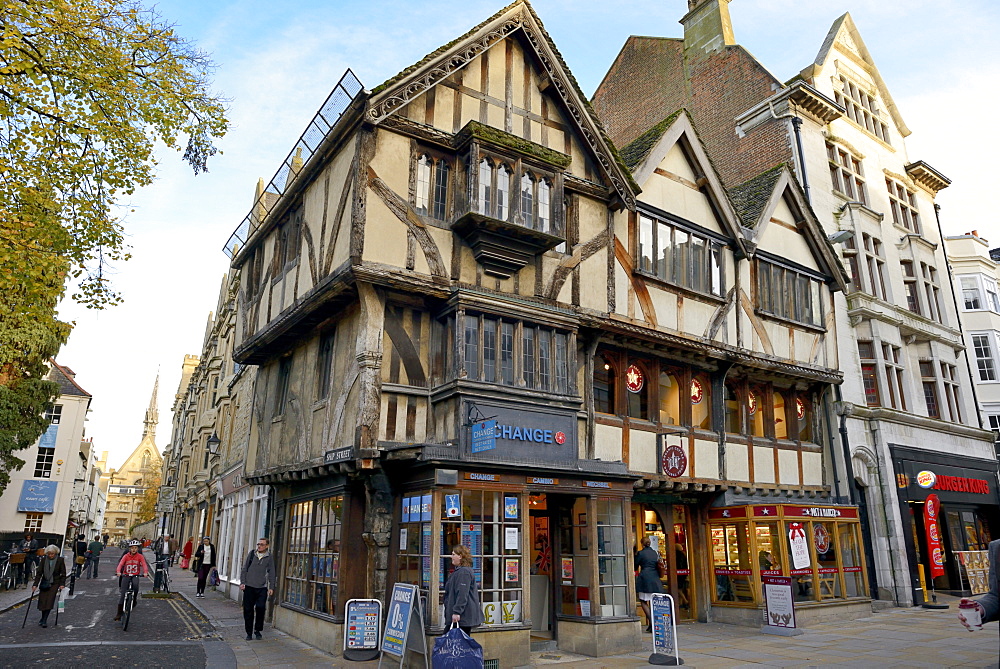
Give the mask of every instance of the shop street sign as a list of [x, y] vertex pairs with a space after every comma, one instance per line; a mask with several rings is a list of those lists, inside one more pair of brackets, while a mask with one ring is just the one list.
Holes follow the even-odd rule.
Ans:
[[792, 578], [780, 576], [762, 576], [763, 591], [765, 600], [764, 621], [761, 631], [765, 633], [786, 636], [800, 635], [804, 632], [796, 627], [794, 600], [792, 593]]
[[684, 663], [679, 656], [677, 637], [675, 609], [675, 602], [670, 594], [654, 593], [650, 602], [653, 634], [653, 653], [649, 659], [649, 664], [664, 665], [679, 665]]
[[382, 606], [380, 600], [370, 599], [353, 599], [346, 602], [343, 653], [344, 658], [353, 661], [366, 661], [376, 659], [379, 653], [379, 632], [381, 628]]
[[418, 587], [412, 584], [396, 583], [393, 588], [387, 608], [387, 618], [380, 646], [383, 653], [399, 657], [401, 666], [403, 665], [406, 651], [410, 650], [423, 655], [426, 663], [428, 656], [423, 625], [423, 614]]

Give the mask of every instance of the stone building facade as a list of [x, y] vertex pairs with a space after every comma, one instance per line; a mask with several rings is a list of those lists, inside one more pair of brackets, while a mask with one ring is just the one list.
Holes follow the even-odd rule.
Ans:
[[[734, 194], [763, 179], [774, 164], [790, 165], [824, 231], [838, 244], [840, 260], [848, 271], [848, 289], [836, 298], [839, 361], [845, 384], [835, 391], [840, 442], [834, 481], [837, 498], [862, 507], [872, 595], [904, 605], [923, 602], [928, 593], [922, 573], [930, 575], [931, 554], [924, 540], [922, 512], [928, 494], [939, 494], [948, 528], [942, 556], [946, 574], [932, 581], [938, 589], [962, 592], [962, 568], [954, 553], [963, 549], [966, 513], [973, 528], [984, 536], [996, 536], [1000, 523], [992, 437], [981, 429], [934, 199], [951, 182], [926, 162], [908, 157], [905, 141], [910, 132], [849, 13], [835, 20], [814, 61], [786, 82], [779, 81], [735, 41], [726, 0], [689, 0], [682, 38], [629, 37], [592, 100], [612, 139], [621, 146], [632, 142], [658, 120], [650, 116], [687, 108], [727, 189]], [[976, 494], [917, 484], [920, 472], [990, 482], [985, 492]]]

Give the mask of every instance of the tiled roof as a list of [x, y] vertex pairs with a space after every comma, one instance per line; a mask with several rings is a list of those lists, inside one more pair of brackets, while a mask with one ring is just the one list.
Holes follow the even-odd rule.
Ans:
[[620, 152], [623, 160], [630, 170], [634, 170], [648, 155], [652, 149], [683, 110], [678, 110], [652, 127], [623, 148]]
[[742, 225], [747, 228], [755, 227], [773, 191], [775, 185], [785, 168], [785, 164], [780, 164], [737, 186], [728, 190], [731, 200]]
[[62, 396], [73, 396], [92, 397], [92, 395], [80, 387], [73, 378], [75, 375], [70, 368], [58, 364], [54, 359], [50, 359], [51, 366], [47, 379], [59, 384], [59, 394]]

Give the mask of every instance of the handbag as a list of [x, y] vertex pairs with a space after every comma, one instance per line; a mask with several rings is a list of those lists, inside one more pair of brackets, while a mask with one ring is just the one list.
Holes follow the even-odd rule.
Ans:
[[659, 558], [656, 564], [657, 571], [660, 578], [664, 578], [667, 574], [666, 573], [666, 566], [662, 558]]
[[93, 557], [93, 552], [89, 550], [85, 552], [84, 557], [89, 559]]
[[79, 555], [75, 557], [75, 564], [80, 565], [81, 565], [85, 564], [86, 560], [85, 556]]
[[47, 579], [43, 577], [39, 585], [39, 589], [41, 592], [45, 592], [49, 590], [52, 586], [51, 582]]
[[480, 669], [484, 668], [483, 647], [458, 627], [457, 623], [452, 623], [451, 628], [444, 634], [435, 639], [432, 655], [432, 669]]

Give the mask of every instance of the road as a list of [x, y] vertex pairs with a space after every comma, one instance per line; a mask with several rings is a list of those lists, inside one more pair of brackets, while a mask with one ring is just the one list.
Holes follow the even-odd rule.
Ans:
[[[33, 665], [124, 667], [174, 667], [235, 666], [231, 648], [217, 637], [211, 624], [184, 599], [176, 595], [169, 599], [141, 597], [132, 615], [128, 631], [123, 631], [120, 623], [114, 621], [118, 597], [117, 583], [110, 557], [100, 564], [105, 573], [95, 579], [78, 579], [73, 595], [67, 598], [65, 609], [54, 626], [56, 610], [50, 615], [48, 628], [44, 629], [38, 625], [40, 614], [33, 599], [24, 629], [25, 605], [20, 605], [0, 615], [0, 667], [21, 667]], [[151, 590], [152, 581], [145, 581], [139, 589], [146, 594]]]

